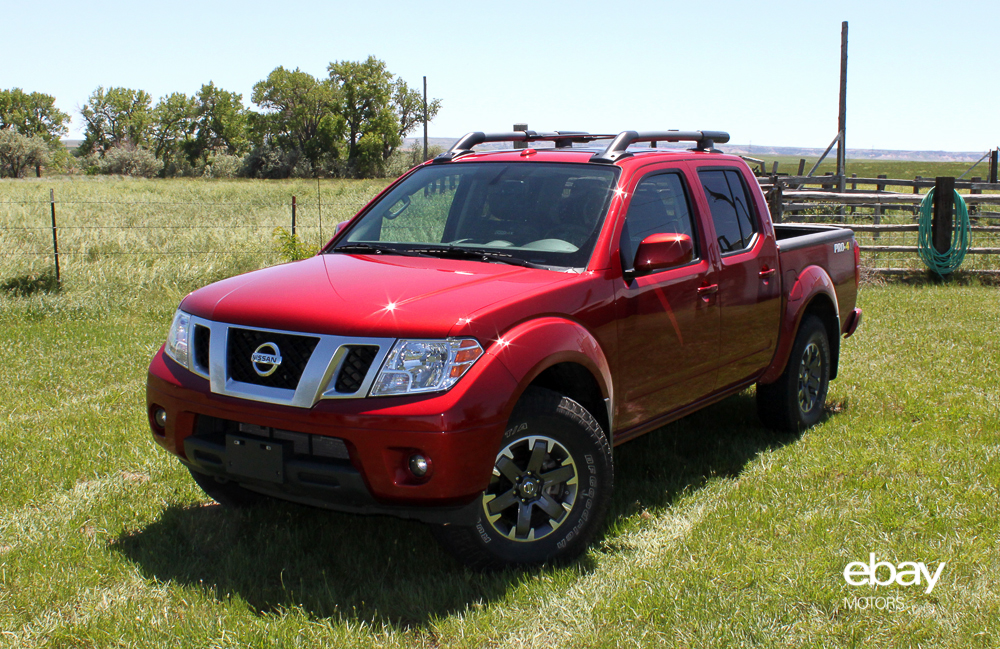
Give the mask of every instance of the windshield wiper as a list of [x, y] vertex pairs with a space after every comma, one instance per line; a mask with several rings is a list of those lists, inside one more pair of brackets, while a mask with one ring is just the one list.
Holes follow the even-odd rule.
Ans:
[[524, 267], [544, 269], [548, 267], [518, 258], [512, 255], [492, 252], [481, 249], [450, 246], [446, 248], [433, 248], [419, 249], [422, 253], [434, 256], [497, 262], [520, 266]]
[[333, 248], [328, 252], [367, 253], [385, 254], [407, 256], [429, 256], [424, 250], [400, 249], [385, 245], [360, 242], [341, 245]]

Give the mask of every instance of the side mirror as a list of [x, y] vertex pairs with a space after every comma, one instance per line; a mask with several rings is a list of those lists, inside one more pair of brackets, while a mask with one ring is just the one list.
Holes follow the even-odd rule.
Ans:
[[669, 233], [658, 233], [647, 236], [640, 244], [637, 249], [633, 267], [636, 273], [646, 273], [658, 270], [686, 265], [694, 258], [694, 247], [691, 237], [685, 234]]
[[338, 223], [335, 228], [335, 236], [341, 232], [347, 225], [350, 221], [344, 221], [339, 223]]

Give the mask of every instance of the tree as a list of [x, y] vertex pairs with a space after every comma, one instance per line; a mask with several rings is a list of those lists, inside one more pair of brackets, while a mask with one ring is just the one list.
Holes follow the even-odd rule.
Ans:
[[[410, 88], [405, 81], [397, 77], [392, 86], [393, 107], [399, 123], [399, 128], [398, 132], [400, 141], [421, 124], [424, 118], [423, 95], [419, 90]], [[428, 122], [434, 118], [440, 109], [441, 99], [431, 99], [427, 105], [427, 113], [426, 117]], [[384, 152], [384, 157], [387, 159], [392, 155], [394, 148]]]
[[196, 132], [190, 158], [192, 163], [199, 159], [204, 163], [211, 153], [223, 153], [227, 155], [244, 155], [249, 148], [248, 127], [248, 112], [243, 106], [241, 94], [215, 87], [212, 81], [202, 87], [195, 99], [196, 105], [196, 114], [194, 121]]
[[197, 101], [183, 93], [173, 93], [159, 100], [153, 111], [153, 120], [151, 144], [155, 157], [163, 161], [168, 174], [172, 173], [169, 169], [174, 168], [187, 153], [193, 139], [195, 130], [195, 119], [197, 115]]
[[[340, 92], [340, 113], [345, 122], [348, 152], [348, 165], [353, 169], [370, 166], [374, 161], [361, 159], [369, 157], [376, 150], [381, 158], [385, 146], [395, 148], [399, 144], [397, 119], [391, 108], [392, 94], [392, 75], [387, 70], [384, 62], [370, 55], [365, 62], [342, 61], [329, 63], [328, 70], [330, 79]], [[362, 145], [362, 141], [367, 134], [369, 140]]]
[[[348, 166], [357, 175], [372, 175], [381, 173], [385, 163], [402, 142], [404, 137], [423, 121], [424, 115], [422, 94], [388, 71], [384, 62], [371, 56], [363, 62], [342, 61], [330, 63], [328, 71], [331, 80], [341, 92], [340, 112], [344, 119], [348, 153]], [[432, 119], [440, 109], [441, 101], [435, 98], [427, 105], [427, 118]]]
[[106, 92], [103, 87], [98, 87], [91, 96], [80, 112], [86, 123], [85, 136], [79, 148], [83, 154], [97, 153], [102, 155], [113, 146], [128, 145], [139, 147], [148, 146], [153, 134], [153, 114], [150, 95], [145, 91], [126, 88], [109, 88]]
[[66, 125], [70, 116], [54, 106], [54, 97], [39, 92], [25, 93], [20, 87], [7, 90], [0, 90], [0, 129], [11, 129], [25, 136], [40, 136], [46, 143], [58, 143], [59, 137], [66, 134], [68, 130]]
[[279, 66], [270, 73], [267, 79], [254, 85], [252, 100], [267, 112], [255, 115], [252, 130], [258, 146], [275, 146], [287, 152], [297, 150], [316, 167], [325, 155], [336, 159], [338, 152], [337, 145], [344, 133], [344, 119], [338, 114], [340, 106], [338, 93], [332, 83], [319, 80], [309, 74], [298, 69], [291, 71]]
[[24, 177], [26, 170], [32, 167], [39, 168], [47, 162], [50, 145], [46, 143], [42, 136], [25, 136], [11, 128], [2, 128], [0, 132], [0, 177], [8, 177], [19, 178]]

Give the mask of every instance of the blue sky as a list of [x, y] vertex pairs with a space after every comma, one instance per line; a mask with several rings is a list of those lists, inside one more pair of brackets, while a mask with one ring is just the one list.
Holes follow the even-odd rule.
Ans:
[[252, 86], [279, 65], [324, 76], [330, 60], [360, 60], [374, 54], [416, 88], [427, 75], [430, 95], [443, 99], [443, 108], [430, 127], [431, 137], [455, 137], [472, 130], [507, 130], [518, 121], [540, 130], [728, 129], [734, 142], [781, 146], [825, 147], [836, 133], [841, 20], [849, 20], [848, 148], [984, 151], [1000, 145], [1000, 51], [1000, 2], [905, 2], [771, 3], [639, 1], [505, 2], [436, 0], [432, 2], [246, 1], [240, 3], [176, 0], [162, 5], [111, 0], [97, 3], [57, 0], [44, 3], [8, 2], [3, 10], [5, 56], [0, 57], [0, 88], [19, 87], [55, 95], [58, 106], [75, 117], [70, 137], [78, 137], [82, 126], [77, 110], [98, 85], [143, 88], [156, 99], [176, 90], [192, 94], [205, 82], [241, 93], [249, 106]]

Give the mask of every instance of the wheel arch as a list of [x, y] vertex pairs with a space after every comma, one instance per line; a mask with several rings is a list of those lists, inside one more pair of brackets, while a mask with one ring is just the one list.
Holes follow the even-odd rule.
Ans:
[[500, 344], [493, 345], [487, 353], [494, 355], [504, 364], [517, 382], [517, 386], [507, 406], [508, 417], [528, 387], [542, 387], [569, 397], [587, 409], [598, 422], [611, 442], [614, 422], [608, 404], [613, 403], [613, 388], [609, 364], [601, 347], [594, 336], [580, 324], [563, 318], [547, 317], [523, 323], [505, 333]]
[[816, 315], [822, 322], [827, 333], [831, 355], [831, 369], [830, 380], [836, 379], [839, 363], [840, 337], [840, 326], [838, 302], [835, 287], [827, 272], [819, 266], [812, 265], [801, 272], [788, 292], [781, 327], [781, 335], [771, 364], [758, 381], [767, 384], [776, 381], [786, 367], [796, 335], [803, 319], [807, 315]]

